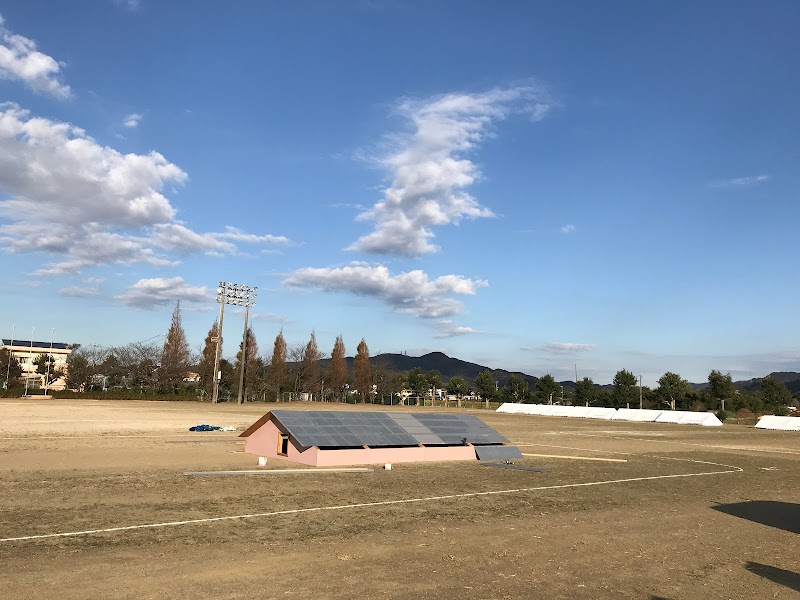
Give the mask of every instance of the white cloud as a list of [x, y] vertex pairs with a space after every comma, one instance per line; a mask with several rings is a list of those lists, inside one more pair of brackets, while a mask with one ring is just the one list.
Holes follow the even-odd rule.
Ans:
[[143, 117], [141, 114], [136, 113], [132, 113], [123, 118], [123, 126], [127, 128], [134, 128], [138, 127]]
[[235, 251], [235, 246], [228, 242], [221, 241], [212, 234], [207, 233], [203, 234], [197, 233], [178, 223], [165, 223], [153, 225], [153, 233], [149, 239], [151, 243], [165, 250], [190, 253], [191, 252], [199, 252], [231, 253]]
[[391, 173], [393, 181], [384, 191], [382, 200], [359, 215], [358, 220], [375, 221], [374, 230], [356, 241], [347, 249], [375, 253], [409, 255], [435, 252], [433, 227], [456, 223], [465, 218], [471, 219], [494, 216], [490, 209], [482, 206], [464, 190], [478, 179], [480, 174], [475, 164], [465, 157], [490, 135], [490, 124], [514, 112], [527, 112], [533, 120], [540, 120], [551, 107], [542, 91], [530, 86], [494, 90], [478, 94], [450, 94], [423, 100], [404, 100], [397, 105], [398, 112], [412, 123], [414, 130], [409, 136], [395, 138], [395, 150], [379, 160], [379, 164]]
[[455, 275], [445, 275], [432, 280], [420, 269], [392, 276], [387, 267], [380, 265], [369, 266], [359, 262], [345, 267], [329, 268], [306, 268], [295, 271], [285, 279], [284, 284], [291, 287], [312, 287], [331, 292], [350, 292], [358, 295], [375, 297], [380, 299], [396, 310], [427, 318], [446, 318], [462, 312], [464, 306], [450, 295], [475, 295], [477, 288], [489, 285], [485, 280], [474, 280]]
[[85, 280], [83, 285], [72, 286], [61, 288], [58, 293], [63, 296], [83, 298], [88, 297], [95, 297], [100, 295], [100, 286], [105, 281], [104, 278], [98, 277], [90, 277]]
[[734, 178], [717, 182], [712, 187], [744, 187], [751, 186], [767, 182], [770, 178], [770, 176], [763, 173], [762, 175], [743, 177]]
[[169, 254], [202, 252], [219, 255], [236, 253], [236, 243], [267, 244], [286, 244], [288, 240], [281, 236], [247, 234], [232, 227], [218, 233], [196, 233], [176, 219], [177, 211], [162, 193], [165, 185], [180, 185], [188, 180], [187, 174], [156, 151], [143, 155], [121, 153], [110, 147], [100, 145], [82, 130], [72, 125], [34, 117], [15, 104], [0, 104], [0, 190], [10, 197], [0, 202], [0, 243], [15, 253], [43, 253], [57, 259], [35, 272], [39, 275], [65, 275], [78, 273], [87, 268], [110, 264], [143, 264], [161, 266], [178, 264]]
[[224, 240], [230, 240], [248, 243], [263, 243], [283, 245], [291, 243], [286, 236], [277, 236], [268, 234], [264, 235], [258, 235], [245, 233], [234, 227], [226, 226], [224, 232], [220, 233], [210, 234], [217, 239]]
[[572, 224], [566, 224], [560, 228], [561, 232], [565, 234], [573, 233], [576, 229], [576, 226]]
[[179, 300], [183, 302], [200, 304], [214, 301], [214, 295], [204, 286], [190, 286], [181, 276], [172, 278], [161, 278], [141, 279], [116, 298], [131, 306], [149, 310], [173, 303]]
[[464, 326], [457, 326], [450, 320], [440, 320], [434, 325], [439, 332], [434, 337], [439, 339], [479, 333], [472, 328]]
[[36, 42], [28, 38], [13, 33], [6, 28], [4, 19], [0, 15], [0, 79], [20, 80], [33, 90], [63, 99], [70, 97], [71, 93], [70, 87], [58, 80], [61, 74], [61, 64], [52, 57], [37, 50]]
[[69, 287], [61, 288], [58, 293], [63, 296], [68, 297], [73, 297], [82, 298], [99, 296], [100, 292], [97, 288], [89, 287], [71, 286]]
[[133, 12], [137, 11], [141, 6], [140, 0], [113, 0], [114, 4], [127, 10]]
[[539, 349], [549, 353], [564, 354], [572, 354], [592, 351], [596, 347], [592, 344], [580, 343], [569, 343], [553, 342], [544, 345]]
[[[274, 323], [286, 324], [290, 321], [287, 317], [271, 313], [263, 313], [258, 311], [250, 310], [248, 316], [251, 321], [266, 321]], [[235, 308], [231, 311], [235, 314], [244, 314], [244, 308]]]

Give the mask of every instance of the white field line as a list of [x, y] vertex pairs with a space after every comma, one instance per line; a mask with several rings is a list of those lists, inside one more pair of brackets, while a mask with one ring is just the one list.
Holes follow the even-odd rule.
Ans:
[[743, 468], [705, 461], [673, 458], [677, 460], [719, 466], [728, 469], [723, 470], [695, 473], [661, 475], [598, 481], [556, 485], [476, 492], [393, 500], [389, 500], [329, 506], [291, 509], [268, 512], [144, 524], [78, 531], [0, 538], [0, 543], [55, 538], [72, 537], [95, 534], [161, 528], [206, 523], [288, 515], [384, 506], [480, 497], [562, 489], [620, 484], [643, 481], [717, 475], [743, 472]]
[[597, 461], [611, 462], [624, 463], [629, 462], [625, 459], [600, 457], [589, 457], [581, 456], [561, 455], [543, 454], [529, 453], [521, 453], [523, 457], [539, 457], [546, 458], [567, 459], [574, 460]]

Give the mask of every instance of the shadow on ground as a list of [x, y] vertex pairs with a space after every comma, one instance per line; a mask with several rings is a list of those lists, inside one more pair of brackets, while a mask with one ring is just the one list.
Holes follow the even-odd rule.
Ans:
[[800, 535], [800, 504], [775, 501], [749, 501], [738, 503], [717, 505], [711, 508], [720, 512]]
[[755, 574], [796, 591], [800, 591], [800, 574], [790, 571], [771, 566], [753, 562], [748, 562], [746, 566], [747, 570]]

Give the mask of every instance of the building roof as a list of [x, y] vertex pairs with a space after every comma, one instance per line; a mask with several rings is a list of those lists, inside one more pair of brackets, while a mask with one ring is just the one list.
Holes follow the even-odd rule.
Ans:
[[370, 447], [436, 445], [501, 444], [509, 441], [493, 429], [472, 415], [448, 414], [389, 413], [381, 412], [273, 410], [265, 415], [240, 435], [246, 438], [272, 418], [303, 447]]
[[56, 343], [37, 341], [23, 340], [13, 339], [13, 345], [11, 339], [2, 338], [2, 342], [3, 346], [26, 347], [30, 348], [31, 347], [38, 349], [70, 350], [70, 345], [66, 343]]

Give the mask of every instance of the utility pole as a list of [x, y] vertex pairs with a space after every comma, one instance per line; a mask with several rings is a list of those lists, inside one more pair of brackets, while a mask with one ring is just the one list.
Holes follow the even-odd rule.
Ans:
[[222, 338], [222, 329], [224, 313], [224, 308], [227, 289], [227, 282], [219, 282], [218, 284], [216, 301], [220, 304], [220, 309], [218, 321], [214, 367], [212, 391], [212, 404], [218, 403], [219, 387], [220, 374], [219, 371], [219, 366]]
[[247, 339], [249, 311], [249, 307], [256, 304], [253, 300], [256, 296], [255, 290], [258, 288], [243, 285], [239, 287], [239, 294], [237, 300], [238, 305], [243, 305], [245, 309], [245, 313], [243, 337], [241, 355], [240, 376], [237, 403], [243, 405], [243, 398], [244, 376], [246, 363]]
[[8, 350], [8, 354], [7, 359], [8, 359], [7, 368], [7, 372], [6, 376], [5, 385], [6, 390], [10, 389], [10, 384], [9, 380], [10, 374], [10, 367], [11, 361], [13, 354], [13, 350], [15, 331], [15, 324], [12, 324], [12, 336], [10, 342], [11, 342]]
[[[30, 344], [29, 357], [29, 363], [28, 368], [30, 369], [33, 363], [33, 353], [32, 355], [34, 333], [35, 331], [35, 325], [32, 329]], [[29, 381], [29, 376], [30, 370], [25, 375], [25, 387], [24, 396], [27, 396]]]
[[639, 398], [639, 408], [640, 410], [643, 408], [643, 404], [642, 383], [642, 376], [640, 373], [639, 380], [639, 393], [640, 391]]
[[47, 358], [47, 364], [45, 378], [44, 394], [47, 395], [48, 391], [49, 384], [50, 364], [52, 358], [52, 354], [54, 331], [53, 327], [51, 331], [51, 336], [50, 353]]

